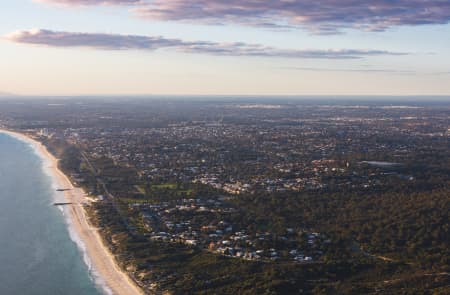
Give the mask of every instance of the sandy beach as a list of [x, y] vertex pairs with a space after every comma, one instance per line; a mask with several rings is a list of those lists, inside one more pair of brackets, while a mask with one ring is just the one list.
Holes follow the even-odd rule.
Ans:
[[58, 160], [39, 142], [23, 134], [0, 129], [0, 132], [8, 134], [18, 139], [31, 144], [39, 155], [44, 161], [45, 167], [59, 188], [70, 189], [64, 192], [65, 201], [72, 204], [67, 207], [68, 222], [71, 229], [78, 239], [82, 242], [82, 246], [96, 279], [96, 283], [105, 287], [105, 293], [120, 295], [128, 295], [145, 294], [129, 277], [126, 273], [119, 268], [113, 256], [108, 249], [103, 243], [102, 239], [96, 228], [89, 223], [84, 209], [82, 205], [85, 201], [85, 192], [81, 189], [73, 186], [68, 177], [58, 169]]

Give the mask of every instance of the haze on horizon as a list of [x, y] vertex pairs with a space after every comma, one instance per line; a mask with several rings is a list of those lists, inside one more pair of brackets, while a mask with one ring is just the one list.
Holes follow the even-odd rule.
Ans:
[[182, 95], [194, 94], [211, 95], [450, 95], [450, 38], [450, 3], [437, 0], [361, 1], [357, 4], [349, 0], [334, 1], [328, 0], [315, 1], [297, 0], [288, 1], [152, 0], [17, 0], [0, 3], [2, 23], [0, 43], [0, 93], [12, 93], [24, 95], [140, 95], [149, 94]]

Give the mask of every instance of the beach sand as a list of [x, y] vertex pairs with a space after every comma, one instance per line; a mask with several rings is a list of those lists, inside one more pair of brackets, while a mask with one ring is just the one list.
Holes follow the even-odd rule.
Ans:
[[31, 144], [42, 159], [56, 184], [58, 188], [71, 189], [64, 192], [66, 202], [73, 203], [67, 208], [68, 216], [68, 221], [70, 228], [79, 240], [81, 240], [87, 258], [96, 278], [96, 283], [103, 286], [106, 293], [118, 295], [128, 295], [145, 294], [117, 264], [115, 259], [103, 242], [98, 230], [89, 223], [84, 209], [82, 205], [85, 201], [85, 192], [81, 189], [73, 186], [68, 177], [58, 169], [58, 160], [39, 142], [23, 134], [4, 130], [0, 130], [2, 132], [10, 135], [18, 139]]

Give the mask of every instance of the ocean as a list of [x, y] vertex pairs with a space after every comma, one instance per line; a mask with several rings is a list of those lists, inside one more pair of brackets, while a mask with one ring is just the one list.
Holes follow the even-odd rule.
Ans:
[[83, 257], [83, 253], [75, 242], [75, 238], [71, 235], [64, 215], [64, 211], [52, 205], [54, 201], [63, 201], [63, 194], [57, 192], [51, 177], [45, 171], [42, 159], [38, 156], [30, 145], [0, 132], [0, 295], [28, 294], [39, 295], [63, 294], [68, 295], [99, 295], [103, 293], [100, 288], [94, 282], [94, 277]]

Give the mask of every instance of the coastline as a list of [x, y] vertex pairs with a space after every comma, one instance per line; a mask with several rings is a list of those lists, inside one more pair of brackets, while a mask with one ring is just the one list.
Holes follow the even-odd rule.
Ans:
[[73, 186], [69, 179], [58, 167], [58, 159], [51, 154], [43, 144], [24, 134], [3, 129], [0, 129], [0, 133], [7, 134], [17, 139], [30, 144], [38, 155], [43, 161], [43, 167], [50, 176], [54, 185], [60, 188], [71, 188], [63, 193], [66, 202], [72, 203], [72, 205], [66, 207], [64, 211], [71, 238], [75, 241], [82, 252], [83, 258], [94, 278], [95, 283], [103, 289], [104, 293], [108, 294], [123, 295], [145, 294], [118, 265], [113, 255], [105, 245], [97, 229], [89, 223], [84, 209], [82, 205], [85, 201], [85, 193], [81, 188]]

